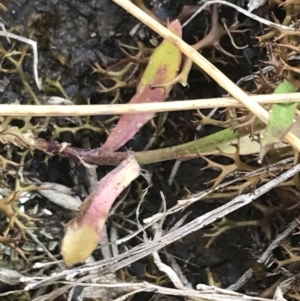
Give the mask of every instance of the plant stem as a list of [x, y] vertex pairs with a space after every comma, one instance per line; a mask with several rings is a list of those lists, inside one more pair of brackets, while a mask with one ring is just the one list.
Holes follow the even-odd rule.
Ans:
[[[179, 145], [160, 149], [134, 153], [136, 160], [141, 164], [146, 164], [165, 161], [169, 160], [178, 159], [182, 160], [193, 157], [197, 157], [206, 154], [215, 154], [219, 153], [219, 148], [223, 145], [227, 143], [234, 142], [239, 138], [249, 135], [249, 128], [245, 127], [236, 131], [230, 128], [225, 129], [205, 137], [198, 139], [194, 141]], [[261, 130], [266, 126], [261, 122], [256, 125], [256, 130]]]
[[[237, 143], [237, 139], [249, 135], [250, 129], [246, 127], [235, 131], [230, 128], [225, 129], [205, 137], [198, 139], [194, 141], [179, 145], [160, 149], [143, 152], [119, 152], [103, 151], [98, 148], [90, 150], [86, 150], [69, 146], [64, 146], [57, 142], [50, 142], [40, 138], [33, 141], [28, 141], [28, 144], [37, 149], [55, 155], [60, 155], [75, 160], [81, 160], [87, 163], [90, 163], [98, 165], [117, 165], [128, 157], [131, 153], [140, 164], [147, 164], [177, 159], [183, 160], [209, 154], [218, 154], [221, 147], [231, 142], [233, 143]], [[255, 130], [258, 131], [262, 130], [266, 126], [261, 122], [257, 122], [255, 125]], [[9, 137], [9, 136], [6, 137], [6, 141]]]

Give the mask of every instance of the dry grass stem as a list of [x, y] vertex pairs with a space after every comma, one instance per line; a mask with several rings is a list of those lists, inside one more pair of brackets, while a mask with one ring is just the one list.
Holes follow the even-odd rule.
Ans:
[[[224, 97], [222, 98], [196, 99], [194, 100], [182, 100], [157, 103], [142, 103], [95, 105], [82, 105], [78, 106], [72, 105], [45, 105], [41, 106], [31, 105], [0, 105], [1, 112], [1, 116], [34, 116], [79, 116], [102, 115], [130, 114], [148, 112], [160, 112], [179, 111], [210, 108], [231, 107], [244, 107], [244, 105], [240, 102], [231, 97]], [[285, 103], [290, 102], [300, 102], [300, 93], [291, 93], [289, 94], [278, 94], [256, 95], [250, 96], [251, 102], [256, 102], [260, 104]]]
[[40, 91], [42, 88], [40, 79], [38, 75], [38, 57], [37, 42], [33, 40], [5, 31], [1, 30], [3, 31], [0, 31], [0, 36], [5, 36], [3, 37], [14, 39], [24, 43], [28, 44], [32, 47], [33, 51], [33, 66], [34, 78], [37, 86]]
[[270, 27], [283, 29], [289, 31], [295, 31], [295, 29], [288, 26], [283, 25], [272, 22], [266, 19], [262, 18], [257, 15], [250, 12], [234, 4], [227, 1], [221, 0], [214, 0], [210, 1], [206, 1], [206, 2], [202, 1], [202, 6], [186, 21], [183, 25], [183, 27], [187, 25], [189, 23], [201, 12], [208, 6], [215, 4], [220, 4], [228, 6], [233, 8], [237, 11], [254, 20], [260, 23]]
[[[265, 263], [265, 261], [269, 258], [273, 251], [275, 249], [290, 235], [291, 235], [294, 230], [299, 224], [296, 220], [300, 218], [298, 215], [298, 218], [294, 219], [289, 225], [286, 230], [278, 235], [272, 242], [269, 246], [263, 253], [257, 261], [257, 262], [261, 263]], [[253, 274], [251, 269], [249, 269], [239, 278], [237, 282], [229, 286], [229, 287], [226, 289], [235, 291], [240, 289], [252, 276]]]

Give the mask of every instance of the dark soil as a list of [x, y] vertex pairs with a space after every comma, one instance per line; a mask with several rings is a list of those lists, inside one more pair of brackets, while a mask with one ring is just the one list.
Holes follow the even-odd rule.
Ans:
[[[143, 26], [134, 36], [129, 35], [131, 31], [139, 22], [110, 0], [92, 0], [88, 1], [70, 0], [66, 1], [50, 0], [4, 0], [3, 4], [7, 7], [7, 13], [0, 9], [0, 20], [9, 31], [37, 40], [39, 49], [39, 72], [45, 84], [47, 78], [53, 81], [58, 80], [71, 101], [76, 104], [87, 103], [88, 99], [94, 104], [109, 103], [114, 96], [99, 92], [99, 83], [105, 76], [94, 72], [93, 65], [97, 63], [106, 68], [126, 57], [118, 44], [136, 46], [136, 41], [142, 41], [147, 47], [153, 47], [149, 41], [152, 37], [161, 40], [155, 33]], [[209, 249], [204, 248], [209, 239], [203, 235], [211, 232], [209, 228], [196, 232], [169, 246], [166, 250], [178, 259], [179, 264], [188, 280], [194, 285], [214, 282], [224, 288], [236, 282], [243, 273], [251, 267], [277, 234], [281, 233], [293, 217], [282, 212], [273, 216], [271, 224], [272, 234], [270, 238], [258, 227], [245, 227], [235, 228], [224, 233], [215, 240]], [[160, 210], [161, 203], [160, 192], [164, 193], [169, 208], [175, 205], [177, 201], [191, 193], [198, 192], [208, 187], [205, 183], [215, 178], [219, 173], [210, 169], [201, 170], [206, 164], [205, 159], [199, 158], [183, 162], [174, 180], [174, 185], [169, 186], [167, 180], [171, 172], [174, 162], [170, 161], [142, 166], [152, 174], [152, 185], [140, 209], [140, 219], [151, 216]], [[72, 188], [82, 200], [90, 193], [90, 184], [86, 168], [81, 163], [57, 156], [46, 159], [46, 155], [40, 152], [36, 152], [26, 158], [25, 172], [32, 178], [36, 178], [43, 182], [59, 183]], [[245, 50], [238, 50], [233, 47], [228, 36], [221, 40], [221, 46], [235, 57], [215, 52], [223, 59], [215, 65], [235, 82], [257, 70], [259, 61], [265, 57], [265, 50], [257, 48], [255, 37], [264, 30], [257, 23], [249, 21], [249, 32], [234, 35], [237, 45], [249, 45]], [[168, 120], [164, 125], [165, 132], [157, 139], [152, 148], [175, 145], [207, 135], [219, 129], [213, 126], [204, 126], [199, 132], [195, 112], [168, 113]], [[193, 68], [189, 80], [189, 88], [176, 85], [171, 94], [171, 99], [189, 99], [219, 97], [225, 94], [224, 90], [201, 72], [198, 68]], [[54, 214], [50, 217], [42, 216], [43, 223], [37, 224], [53, 236], [56, 241], [60, 242], [63, 236], [63, 226], [75, 215], [45, 199], [43, 201], [34, 199], [24, 205], [27, 213], [33, 212], [35, 205], [39, 203], [39, 210], [48, 209]], [[118, 214], [111, 216], [108, 221], [108, 227], [114, 222], [129, 230], [133, 227], [124, 217], [135, 220], [134, 209], [140, 201], [141, 191], [149, 185], [144, 180], [140, 179], [132, 185], [129, 193]], [[7, 79], [4, 91], [0, 92], [0, 103], [13, 103], [16, 99], [23, 104], [33, 103], [31, 97], [20, 81], [19, 74], [0, 72], [0, 81]], [[55, 139], [60, 142], [66, 142], [81, 148], [97, 148], [106, 139], [106, 135], [84, 129], [74, 133], [64, 132]], [[163, 19], [175, 19], [180, 13], [184, 5], [196, 5], [198, 1], [167, 1], [163, 6], [151, 5], [149, 1], [145, 1], [146, 5], [154, 11]], [[190, 43], [194, 43], [205, 35], [210, 24], [209, 18], [201, 16], [198, 17], [184, 29], [184, 39]], [[23, 69], [30, 85], [40, 100], [46, 103], [49, 96], [62, 96], [58, 89], [46, 84], [44, 91], [38, 91], [32, 77], [32, 61], [29, 55], [23, 62]], [[161, 276], [153, 264], [150, 257], [132, 264], [127, 273], [133, 279], [152, 281], [146, 273]], [[197, 202], [186, 210], [190, 213], [187, 219], [189, 221], [219, 206], [224, 199]], [[126, 146], [134, 151], [142, 151], [154, 134], [154, 130], [150, 125], [146, 125], [132, 142]], [[76, 126], [77, 121], [71, 118], [52, 118], [46, 131], [39, 136], [49, 140], [53, 138], [53, 123], [61, 127]], [[262, 217], [262, 213], [251, 205], [227, 217], [233, 220], [250, 220]], [[257, 294], [265, 290], [269, 283], [253, 277], [241, 291]], [[24, 263], [20, 266], [14, 266], [4, 255], [1, 266], [14, 269], [23, 272], [30, 268], [33, 262]], [[273, 206], [279, 203], [277, 195], [272, 192], [257, 201], [267, 206]], [[220, 11], [219, 19], [225, 18], [229, 25], [233, 20], [233, 10], [223, 7]], [[10, 46], [4, 37], [0, 41], [6, 49], [13, 47], [18, 50], [22, 50], [22, 43], [17, 42]], [[98, 180], [111, 170], [112, 166], [101, 166], [97, 168]], [[134, 88], [121, 90], [123, 101], [128, 101], [134, 93]], [[93, 116], [90, 121], [95, 125], [108, 119], [108, 116]], [[169, 229], [187, 212], [183, 212], [168, 220]], [[136, 297], [134, 300], [146, 300], [151, 298], [151, 293]], [[214, 49], [204, 49], [203, 54], [207, 57], [211, 57]], [[13, 185], [14, 177], [7, 174], [5, 179], [9, 185]], [[33, 118], [30, 123], [36, 124], [44, 122], [44, 118]], [[21, 159], [14, 149], [11, 156], [17, 163]], [[11, 69], [12, 65], [3, 58], [3, 68]], [[95, 252], [94, 259], [101, 259], [101, 252]], [[127, 235], [127, 231], [121, 229], [119, 235]], [[229, 160], [225, 157], [221, 164], [228, 164]], [[212, 273], [212, 279], [208, 278], [208, 267]], [[225, 117], [220, 113], [214, 117], [221, 119]], [[250, 92], [253, 87], [249, 84], [246, 88]], [[54, 252], [59, 255], [59, 244]], [[10, 288], [3, 286], [2, 292]], [[241, 23], [245, 17], [239, 16]], [[210, 110], [202, 110], [205, 115]]]

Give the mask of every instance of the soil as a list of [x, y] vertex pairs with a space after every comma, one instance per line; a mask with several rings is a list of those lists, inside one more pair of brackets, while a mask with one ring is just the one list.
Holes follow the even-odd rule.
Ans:
[[[58, 80], [70, 100], [75, 104], [87, 103], [98, 104], [110, 103], [114, 96], [100, 92], [99, 80], [108, 84], [105, 74], [94, 72], [95, 62], [106, 69], [126, 57], [120, 45], [136, 46], [137, 41], [143, 42], [145, 46], [153, 48], [150, 39], [162, 40], [156, 34], [142, 25], [135, 34], [130, 33], [140, 22], [109, 0], [69, 1], [47, 0], [3, 0], [8, 11], [0, 10], [0, 20], [10, 32], [35, 39], [38, 44], [39, 58], [38, 69], [45, 86], [44, 91], [38, 91], [32, 76], [32, 60], [29, 51], [22, 64], [28, 83], [41, 101], [45, 104], [50, 96], [64, 96], [52, 83]], [[271, 238], [259, 226], [238, 227], [225, 232], [216, 239], [209, 248], [205, 248], [212, 227], [207, 227], [172, 244], [165, 249], [176, 258], [184, 274], [194, 287], [199, 283], [214, 284], [225, 288], [234, 283], [251, 267], [277, 234], [282, 232], [295, 215], [280, 212], [271, 217]], [[201, 158], [182, 162], [171, 187], [167, 182], [175, 161], [170, 161], [141, 166], [152, 175], [152, 184], [140, 208], [140, 220], [153, 215], [161, 209], [160, 191], [164, 194], [169, 209], [180, 199], [209, 187], [206, 182], [213, 180], [219, 173], [211, 169], [203, 169], [207, 162]], [[47, 157], [45, 153], [37, 151], [26, 157], [25, 174], [42, 182], [58, 183], [70, 187], [82, 201], [91, 192], [91, 184], [87, 168], [82, 164], [60, 156]], [[235, 35], [236, 43], [240, 46], [247, 44], [245, 49], [235, 49], [228, 37], [222, 38], [221, 46], [233, 56], [220, 55], [221, 61], [214, 64], [234, 82], [258, 70], [259, 59], [265, 59], [265, 49], [256, 47], [255, 37], [263, 31], [263, 27], [249, 20], [247, 32]], [[184, 143], [217, 131], [217, 127], [208, 125], [199, 130], [195, 112], [168, 113], [163, 133], [151, 147], [152, 149]], [[76, 118], [52, 118], [47, 124], [44, 118], [31, 118], [31, 124], [45, 123], [47, 129], [39, 134], [40, 138], [68, 143], [73, 146], [87, 149], [99, 147], [105, 140], [107, 136], [103, 131], [99, 133], [84, 128], [74, 134], [67, 130], [54, 138], [54, 125], [61, 127], [73, 127], [79, 125]], [[52, 212], [51, 216], [42, 215], [42, 223], [37, 222], [38, 229], [44, 229], [58, 244], [52, 253], [59, 255], [59, 244], [64, 234], [64, 226], [75, 214], [39, 196], [25, 203], [25, 212], [37, 215], [46, 209]], [[190, 74], [188, 87], [175, 86], [170, 96], [173, 100], [219, 97], [225, 94], [224, 90], [195, 67]], [[133, 230], [133, 226], [125, 219], [135, 220], [135, 209], [140, 200], [141, 192], [149, 185], [143, 178], [132, 184], [129, 192], [119, 211], [110, 217], [107, 223], [108, 227], [114, 224], [121, 225], [119, 236], [128, 234], [125, 229]], [[12, 103], [17, 100], [23, 104], [33, 103], [32, 99], [20, 80], [19, 73], [0, 73], [0, 83], [6, 82], [5, 88], [0, 93], [0, 104]], [[126, 269], [127, 277], [120, 271], [116, 277], [156, 282], [161, 274], [154, 266], [151, 258], [145, 258], [134, 263]], [[196, 6], [198, 1], [175, 1], [145, 1], [146, 5], [162, 19], [175, 19], [186, 5]], [[228, 200], [215, 199], [198, 202], [176, 216], [168, 219], [167, 223], [169, 229], [188, 212], [187, 222], [216, 208]], [[188, 43], [194, 43], [205, 35], [210, 25], [202, 14], [185, 27], [183, 37]], [[135, 138], [127, 144], [127, 148], [137, 151], [143, 150], [155, 133], [155, 129], [148, 123]], [[37, 253], [26, 262], [19, 257], [18, 264], [12, 263], [7, 254], [2, 254], [1, 266], [23, 272], [29, 269], [38, 257]], [[263, 212], [252, 206], [248, 206], [227, 217], [232, 220], [254, 220], [263, 217]], [[240, 292], [258, 294], [269, 286], [270, 279], [263, 275], [262, 279], [254, 276]], [[257, 201], [265, 206], [275, 206], [280, 202], [277, 195], [272, 191]], [[230, 23], [234, 20], [233, 9], [221, 8], [218, 18]], [[96, 171], [98, 181], [111, 170], [112, 166], [98, 166]], [[6, 49], [22, 50], [22, 43], [9, 44], [2, 36], [0, 41]], [[134, 93], [134, 88], [125, 88], [121, 90], [123, 102], [128, 101]], [[93, 116], [90, 123], [97, 126], [101, 122], [106, 122], [111, 116]], [[6, 186], [13, 186], [15, 175], [7, 173], [3, 177]], [[132, 300], [151, 300], [152, 294], [136, 295]], [[10, 154], [13, 161], [20, 162], [20, 156], [14, 148]], [[2, 58], [2, 68], [12, 69], [12, 63]], [[204, 55], [211, 58], [214, 53], [212, 48], [203, 50]], [[46, 244], [48, 240], [36, 229], [39, 239]], [[101, 252], [97, 251], [93, 255], [96, 261], [102, 258]], [[223, 157], [220, 164], [230, 164], [230, 159]], [[4, 284], [0, 289], [4, 292], [13, 288]], [[214, 118], [224, 119], [223, 113], [217, 113]], [[253, 88], [253, 84], [243, 87], [250, 92]], [[11, 122], [19, 126], [20, 120], [16, 119]], [[5, 229], [5, 215], [1, 228]], [[3, 145], [2, 153], [8, 155]], [[104, 125], [111, 128], [112, 122]], [[30, 297], [37, 296], [35, 290]], [[241, 23], [246, 19], [239, 16]], [[211, 110], [203, 110], [204, 115]], [[26, 243], [21, 239], [20, 246]], [[299, 244], [296, 238], [293, 245]], [[171, 285], [167, 280], [164, 285]], [[210, 279], [208, 271], [212, 273]]]

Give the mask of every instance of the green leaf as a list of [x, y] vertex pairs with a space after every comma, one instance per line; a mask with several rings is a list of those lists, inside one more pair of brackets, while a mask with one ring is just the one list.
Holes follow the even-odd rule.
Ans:
[[[297, 103], [284, 103], [279, 104], [273, 104], [272, 108], [270, 111], [269, 121], [267, 126], [264, 132], [261, 136], [261, 144], [260, 161], [263, 157], [271, 146], [272, 146], [276, 143], [281, 142], [286, 133], [288, 132], [292, 125], [295, 117], [295, 111]], [[296, 92], [297, 88], [291, 83], [285, 80], [275, 89], [274, 94], [292, 93]]]
[[274, 94], [280, 94], [293, 93], [297, 91], [297, 87], [296, 87], [290, 82], [286, 80], [285, 80], [281, 83], [280, 83], [274, 91]]
[[140, 166], [132, 155], [120, 163], [121, 164], [110, 172], [103, 178], [99, 182], [96, 189], [82, 204], [80, 208], [80, 213], [68, 223], [67, 230], [62, 242], [61, 253], [63, 257], [64, 261], [67, 266], [72, 266], [86, 259], [95, 249], [101, 240], [104, 225], [108, 216], [109, 211], [112, 205], [121, 192], [134, 180], [140, 175]]
[[[164, 40], [154, 51], [138, 85], [136, 93], [129, 102], [132, 103], [139, 103], [162, 102], [167, 98], [173, 86], [171, 83], [176, 77], [180, 68], [182, 55], [180, 51], [177, 47], [166, 40]], [[154, 117], [155, 113], [152, 112], [148, 113], [126, 114], [121, 116], [116, 126], [111, 133], [106, 141], [101, 147], [101, 151], [115, 151], [129, 141], [139, 131], [141, 127]], [[180, 22], [176, 19], [167, 27], [180, 38], [182, 34]]]

